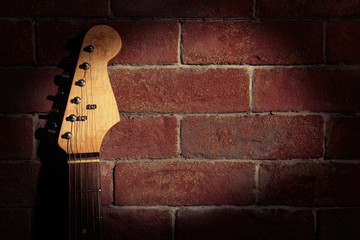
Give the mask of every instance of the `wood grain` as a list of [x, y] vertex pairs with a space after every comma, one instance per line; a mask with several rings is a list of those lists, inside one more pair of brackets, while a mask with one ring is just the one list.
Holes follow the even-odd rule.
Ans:
[[[91, 28], [86, 34], [82, 45], [67, 104], [58, 140], [59, 146], [69, 154], [74, 153], [84, 153], [99, 152], [102, 141], [105, 135], [111, 127], [120, 121], [119, 113], [114, 95], [109, 78], [107, 68], [108, 62], [120, 51], [122, 44], [120, 36], [113, 28], [103, 25], [98, 25]], [[87, 116], [87, 120], [71, 122], [66, 119], [72, 114], [79, 116]], [[89, 62], [90, 67], [87, 71], [78, 67], [85, 62]], [[85, 79], [86, 84], [83, 88], [75, 84], [81, 79]], [[72, 136], [70, 140], [62, 138], [62, 135], [67, 132], [71, 132]], [[90, 53], [83, 50], [89, 45], [94, 46], [94, 51]], [[81, 103], [76, 104], [71, 101], [76, 97], [81, 97]], [[90, 104], [96, 104], [97, 109], [87, 109], [86, 106]]]

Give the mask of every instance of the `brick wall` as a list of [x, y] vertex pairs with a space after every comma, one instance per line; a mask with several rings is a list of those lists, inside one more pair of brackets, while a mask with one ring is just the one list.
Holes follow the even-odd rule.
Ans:
[[57, 239], [64, 193], [55, 191], [65, 180], [57, 161], [63, 156], [43, 138], [36, 136], [47, 123], [42, 117], [51, 111], [52, 103], [47, 97], [58, 93], [53, 78], [63, 71], [56, 66], [69, 54], [67, 47], [69, 40], [80, 35], [95, 24], [106, 24], [114, 27], [122, 37], [124, 47], [108, 68], [122, 120], [105, 137], [101, 151], [102, 169], [104, 233], [105, 239], [320, 239], [360, 239], [360, 141], [360, 19], [360, 5], [358, 0], [337, 1], [323, 0], [232, 0], [122, 1], [118, 0], [48, 1], [15, 1], [0, 3], [1, 46], [0, 51], [0, 234], [2, 239], [38, 239], [42, 231], [48, 231]]

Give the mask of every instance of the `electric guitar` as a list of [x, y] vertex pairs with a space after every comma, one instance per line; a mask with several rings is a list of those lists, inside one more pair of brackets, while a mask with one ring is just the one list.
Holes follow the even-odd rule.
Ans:
[[101, 144], [105, 135], [111, 127], [120, 121], [119, 113], [107, 71], [107, 67], [109, 60], [116, 56], [120, 50], [122, 45], [121, 39], [119, 35], [113, 28], [103, 25], [99, 25], [91, 28], [85, 35], [79, 56], [70, 91], [62, 123], [58, 140], [58, 145], [67, 153], [69, 206], [69, 240], [88, 239], [101, 239], [101, 190], [100, 167], [99, 155]]

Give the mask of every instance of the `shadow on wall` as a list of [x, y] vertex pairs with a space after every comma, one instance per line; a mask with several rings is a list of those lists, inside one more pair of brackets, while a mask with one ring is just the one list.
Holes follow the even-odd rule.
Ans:
[[78, 55], [84, 35], [82, 33], [80, 36], [69, 40], [67, 48], [70, 53], [68, 57], [62, 59], [57, 67], [64, 70], [61, 75], [56, 75], [54, 79], [54, 83], [59, 86], [57, 96], [48, 96], [48, 101], [53, 101], [53, 105], [52, 109], [48, 115], [40, 115], [44, 125], [36, 130], [36, 137], [39, 141], [37, 152], [41, 162], [41, 167], [38, 182], [38, 188], [35, 208], [33, 214], [33, 221], [31, 235], [31, 239], [37, 240], [40, 239], [57, 239], [62, 240], [68, 238], [68, 213], [69, 205], [67, 194], [68, 187], [66, 154], [58, 145], [58, 131], [61, 125], [71, 84], [71, 80], [74, 73]]
[[[322, 23], [317, 21], [300, 24], [300, 31], [297, 22], [276, 23], [271, 21], [262, 23], [253, 22], [247, 23], [206, 22], [202, 23], [185, 22], [183, 26], [184, 35], [183, 40], [184, 51], [183, 56], [184, 63], [198, 65], [215, 63], [220, 64], [287, 64], [291, 65], [304, 64], [319, 64], [323, 62], [323, 36]], [[345, 95], [355, 107], [343, 107], [335, 102], [344, 96], [334, 99], [333, 94], [328, 94], [327, 90], [337, 94], [331, 85], [326, 88], [319, 89], [329, 79], [342, 76], [341, 70], [330, 70], [325, 67], [299, 67], [289, 70], [283, 67], [277, 69], [255, 70], [254, 109], [260, 112], [276, 111], [285, 112], [291, 111], [340, 112], [344, 109], [356, 112], [359, 100], [352, 98], [354, 90], [340, 84], [345, 91], [351, 93]], [[60, 223], [66, 223], [66, 199], [64, 199], [66, 188], [65, 164], [64, 157], [58, 148], [56, 138], [49, 136], [40, 138], [39, 154], [43, 165], [40, 175], [39, 184], [39, 193], [34, 220], [33, 239], [37, 239], [38, 234], [45, 234], [44, 230], [39, 232], [39, 227], [47, 226], [48, 234], [55, 231], [54, 227], [67, 229], [65, 225], [49, 223], [48, 219], [55, 214], [61, 219]], [[291, 218], [286, 211], [264, 211], [268, 214], [278, 218], [264, 217], [263, 212], [241, 211], [236, 212], [227, 210], [216, 210], [205, 213], [214, 216], [220, 215], [219, 219], [235, 219], [239, 224], [250, 219], [255, 224], [260, 219], [275, 228], [285, 221], [284, 219]], [[293, 188], [285, 188], [290, 192], [298, 187], [321, 192], [322, 190], [310, 188], [314, 182], [318, 183], [316, 170], [307, 177], [308, 169], [304, 167], [304, 172], [299, 172], [294, 181], [291, 175], [282, 175], [278, 181], [278, 185], [285, 185], [290, 182], [294, 183]], [[124, 42], [124, 51], [130, 52], [134, 49], [138, 51], [139, 45], [143, 45], [146, 40], [146, 35], [134, 42]], [[293, 202], [290, 199], [289, 204], [312, 205], [320, 204], [315, 200], [304, 196], [304, 191], [299, 195], [295, 195], [300, 200]], [[179, 212], [180, 220], [189, 217], [206, 222], [202, 217], [202, 213], [185, 210]], [[268, 200], [270, 204], [280, 204], [292, 197], [281, 192], [275, 198], [271, 192]], [[239, 158], [238, 151], [233, 154], [229, 151], [225, 151], [224, 155], [217, 153], [216, 158]], [[120, 33], [124, 39], [131, 39], [132, 29], [120, 27]], [[268, 157], [268, 152], [261, 155], [242, 153], [241, 157], [260, 159]], [[183, 234], [189, 225], [179, 220], [179, 237], [190, 237]], [[144, 223], [135, 217], [131, 223], [123, 222], [124, 225], [128, 224], [136, 228]], [[191, 229], [202, 237], [204, 230], [208, 225], [195, 227]], [[128, 62], [144, 61], [147, 56], [134, 56], [128, 58]], [[155, 25], [144, 23], [139, 23], [148, 33], [157, 32], [150, 28]], [[252, 236], [253, 232], [235, 230], [230, 234]], [[351, 74], [350, 85], [360, 77], [356, 71]], [[307, 158], [320, 158], [323, 154], [323, 148], [314, 155], [307, 156]], [[311, 221], [313, 215], [299, 213], [299, 216]], [[311, 91], [314, 81], [320, 81], [317, 91]], [[265, 166], [261, 172], [271, 175], [271, 167]], [[238, 144], [243, 144], [244, 138], [241, 132], [231, 132], [239, 137], [243, 141]], [[208, 224], [221, 225], [217, 219], [210, 220]], [[146, 46], [149, 54], [157, 48]], [[269, 88], [261, 88], [267, 81], [271, 82]], [[266, 188], [273, 179], [263, 183], [262, 188]], [[328, 200], [321, 200], [324, 196], [314, 196], [329, 205]], [[290, 138], [287, 131], [281, 141]], [[64, 206], [52, 211], [48, 211], [54, 206]], [[308, 183], [301, 180], [306, 177], [311, 178]], [[122, 221], [120, 216], [116, 215], [112, 218]], [[340, 133], [339, 139], [348, 139]], [[265, 138], [265, 144], [274, 140]], [[122, 59], [118, 58], [114, 63], [121, 63]], [[49, 122], [45, 128], [52, 128]], [[113, 24], [119, 27], [122, 23]], [[283, 88], [275, 88], [280, 84]], [[307, 225], [309, 232], [313, 230]], [[278, 191], [277, 186], [272, 192]], [[260, 49], [259, 46], [268, 46]], [[261, 233], [258, 238], [264, 237]], [[210, 41], [212, 48], [208, 47]], [[264, 176], [263, 181], [269, 176]], [[339, 86], [337, 80], [335, 86]], [[331, 174], [331, 170], [325, 174]], [[324, 195], [329, 194], [325, 190]], [[80, 29], [85, 28], [84, 24]], [[158, 221], [162, 223], [167, 221]], [[167, 229], [164, 234], [168, 233]]]
[[[355, 54], [357, 47], [348, 52], [342, 50], [355, 42], [352, 33], [358, 25], [350, 25], [359, 20], [308, 19], [249, 20], [252, 16], [253, 6], [252, 1], [229, 0], [224, 4], [217, 0], [205, 1], [133, 1], [133, 6], [127, 9], [125, 1], [113, 1], [112, 11], [123, 17], [137, 17], [143, 20], [95, 19], [36, 19], [35, 26], [38, 64], [45, 68], [8, 68], [0, 69], [1, 88], [0, 101], [8, 103], [0, 106], [0, 112], [15, 114], [47, 112], [51, 105], [43, 102], [47, 94], [55, 89], [45, 76], [54, 76], [59, 72], [45, 66], [57, 64], [65, 54], [66, 41], [97, 24], [108, 24], [117, 29], [123, 40], [123, 50], [111, 63], [136, 66], [135, 70], [131, 67], [127, 68], [130, 82], [139, 80], [131, 77], [144, 69], [143, 65], [179, 65], [177, 50], [181, 49], [181, 64], [186, 65], [186, 72], [181, 78], [191, 78], [194, 68], [207, 70], [203, 65], [213, 64], [211, 71], [217, 72], [216, 65], [250, 65], [253, 72], [253, 112], [264, 113], [257, 119], [266, 127], [259, 129], [239, 127], [239, 118], [257, 125], [254, 116], [246, 117], [210, 116], [187, 116], [203, 110], [207, 113], [245, 113], [249, 107], [249, 101], [239, 102], [241, 110], [229, 110], [228, 104], [221, 104], [221, 111], [215, 109], [202, 93], [206, 87], [206, 80], [197, 85], [189, 85], [203, 91], [189, 91], [184, 87], [181, 92], [190, 103], [180, 99], [169, 98], [170, 105], [163, 96], [174, 84], [166, 85], [159, 81], [161, 72], [167, 72], [166, 82], [179, 82], [176, 74], [182, 71], [182, 67], [170, 70], [160, 67], [148, 70], [154, 89], [162, 90], [150, 94], [147, 90], [132, 89], [136, 84], [126, 86], [117, 97], [120, 112], [142, 113], [159, 107], [150, 101], [143, 104], [148, 99], [165, 99], [161, 113], [181, 115], [182, 130], [194, 133], [192, 121], [201, 126], [214, 140], [210, 148], [220, 147], [221, 151], [210, 152], [205, 138], [200, 140], [200, 134], [187, 143], [190, 147], [180, 157], [195, 159], [272, 159], [281, 160], [296, 159], [297, 164], [278, 161], [259, 162], [261, 197], [256, 202], [253, 172], [257, 163], [248, 162], [248, 182], [238, 185], [232, 184], [232, 191], [222, 194], [226, 186], [218, 186], [217, 196], [210, 195], [211, 183], [204, 187], [197, 181], [198, 192], [189, 197], [187, 191], [180, 191], [173, 179], [174, 174], [159, 174], [151, 169], [157, 161], [144, 161], [151, 170], [138, 171], [140, 177], [155, 173], [148, 186], [137, 180], [139, 189], [133, 191], [130, 187], [119, 191], [139, 192], [140, 187], [146, 188], [149, 198], [164, 201], [164, 205], [170, 205], [168, 195], [177, 204], [183, 199], [190, 199], [187, 205], [201, 205], [194, 198], [201, 194], [211, 207], [198, 209], [185, 208], [177, 209], [121, 209], [106, 207], [103, 212], [106, 216], [108, 237], [169, 239], [174, 233], [172, 225], [176, 224], [175, 234], [180, 239], [220, 239], [224, 236], [263, 239], [276, 232], [279, 240], [300, 231], [305, 239], [311, 239], [315, 233], [314, 214], [317, 215], [319, 234], [324, 236], [338, 227], [345, 229], [359, 220], [358, 210], [331, 209], [336, 208], [359, 206], [360, 196], [353, 183], [359, 181], [360, 170], [356, 162], [332, 163], [322, 160], [359, 159], [360, 153], [358, 141], [360, 135], [359, 108], [360, 71], [357, 58], [347, 62], [342, 54]], [[42, 163], [38, 183], [38, 193], [32, 221], [32, 239], [66, 239], [67, 226], [66, 169], [65, 153], [57, 146], [56, 126], [60, 126], [67, 92], [69, 88], [66, 75], [71, 79], [82, 36], [68, 43], [69, 58], [58, 65], [68, 73], [54, 79], [60, 91], [54, 99], [53, 109], [46, 120], [38, 121], [43, 128], [37, 130], [36, 137], [39, 141], [38, 154]], [[208, 182], [216, 181], [208, 175], [223, 176], [217, 165], [236, 170], [227, 160], [223, 166], [220, 160], [215, 164], [204, 161], [188, 164], [184, 167], [164, 161], [158, 164], [160, 171], [177, 172], [179, 180], [182, 176], [181, 170], [198, 166], [197, 174], [187, 174], [186, 187], [194, 191], [195, 176], [207, 176]], [[0, 140], [4, 154], [2, 159], [32, 159], [32, 150], [25, 149], [18, 141], [20, 135], [4, 128], [0, 136], [14, 136], [15, 140]], [[309, 115], [316, 115], [317, 131], [304, 131], [294, 116], [284, 129], [279, 120], [295, 114], [304, 115], [299, 117], [303, 122], [312, 126]], [[241, 209], [234, 207], [213, 207], [216, 197], [221, 200], [221, 205], [260, 205], [261, 210]], [[311, 136], [311, 141], [304, 140], [304, 151], [298, 151], [298, 141], [291, 142], [295, 127], [297, 137]], [[159, 175], [175, 186], [171, 191], [165, 188], [153, 189], [158, 183]], [[339, 213], [342, 223], [330, 229], [325, 229], [339, 220], [334, 212]], [[240, 169], [232, 180], [242, 178], [245, 171]], [[114, 74], [113, 84], [117, 85], [121, 78], [121, 74]], [[7, 148], [22, 151], [21, 156], [10, 153]], [[278, 205], [296, 206], [304, 209], [289, 207], [274, 209]], [[250, 89], [246, 83], [239, 87], [246, 92]], [[319, 206], [325, 206], [330, 208], [314, 213]], [[239, 16], [246, 19], [235, 20], [223, 19]], [[114, 204], [127, 205], [126, 198], [124, 203], [117, 199]], [[244, 196], [248, 197], [245, 204], [238, 204]], [[179, 44], [179, 27], [182, 32], [180, 49]], [[134, 91], [139, 91], [140, 100], [135, 98]], [[271, 134], [260, 136], [266, 128]], [[256, 152], [244, 151], [245, 145]], [[235, 202], [230, 202], [225, 196], [232, 196]], [[232, 91], [225, 86], [218, 91]], [[150, 17], [169, 18], [157, 21]], [[142, 200], [132, 205], [145, 205]], [[136, 101], [130, 112], [128, 105]], [[138, 135], [148, 136], [145, 130]], [[143, 163], [135, 163], [142, 170]], [[224, 177], [224, 185], [231, 181]], [[197, 111], [191, 106], [195, 101]], [[220, 131], [213, 131], [215, 124]], [[216, 122], [207, 126], [204, 122]], [[134, 165], [126, 165], [130, 171]], [[194, 18], [209, 18], [204, 21]], [[221, 67], [221, 71], [226, 72], [227, 68]], [[1, 177], [7, 181], [6, 173]], [[12, 187], [6, 186], [5, 193]], [[150, 81], [146, 75], [143, 81]], [[188, 134], [182, 134], [183, 141]], [[231, 71], [239, 71], [237, 66]], [[189, 18], [182, 21], [176, 18]], [[196, 97], [185, 95], [193, 93]], [[120, 73], [123, 69], [114, 69]], [[242, 193], [247, 186], [247, 193]]]

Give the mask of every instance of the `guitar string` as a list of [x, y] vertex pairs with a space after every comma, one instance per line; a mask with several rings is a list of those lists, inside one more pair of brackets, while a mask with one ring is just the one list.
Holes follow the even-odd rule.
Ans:
[[[67, 161], [68, 175], [68, 198], [69, 202], [68, 211], [69, 209], [68, 215], [69, 213], [68, 220], [68, 225], [69, 229], [68, 230], [69, 236], [69, 240], [71, 240], [72, 236], [71, 235], [72, 230], [71, 225], [72, 224], [71, 217], [72, 213], [71, 212], [72, 207], [71, 206], [71, 188], [70, 190], [71, 182], [71, 172], [70, 165]], [[72, 154], [68, 151], [70, 150], [69, 147], [70, 141], [67, 141], [67, 152], [68, 154], [67, 159], [69, 162], [70, 158], [70, 154]]]
[[[79, 232], [81, 240], [82, 238], [83, 240], [83, 218], [82, 203], [83, 199], [82, 182], [82, 162], [81, 164], [82, 156], [82, 132], [83, 128], [81, 126], [82, 122], [81, 121], [77, 121], [77, 137], [76, 139], [78, 143], [79, 147], [77, 151], [78, 154], [79, 152], [79, 159], [77, 164], [79, 165], [79, 202], [80, 220], [80, 224], [79, 228], [80, 232]], [[81, 116], [82, 114], [82, 108], [79, 103], [76, 107], [77, 109], [77, 116]], [[82, 100], [82, 94], [80, 91], [80, 97]]]
[[[96, 163], [95, 176], [96, 174], [96, 181], [97, 188], [96, 186], [97, 191], [96, 192], [97, 204], [97, 208], [98, 230], [98, 238], [101, 239], [101, 192], [101, 165], [100, 161]], [[97, 122], [95, 120], [93, 121], [94, 125], [93, 129], [95, 144], [95, 146], [99, 146], [100, 143], [98, 141], [98, 136], [96, 133], [97, 125], [96, 127]], [[95, 119], [96, 115], [96, 111], [91, 111], [92, 113], [93, 118]], [[93, 93], [93, 81], [91, 81], [91, 90]], [[92, 99], [92, 104], [95, 104], [94, 99]], [[92, 58], [92, 54], [91, 57], [89, 58]], [[93, 219], [96, 220], [96, 218]]]
[[[89, 188], [90, 191], [88, 192], [87, 197], [88, 197], [88, 199], [90, 194], [91, 210], [92, 214], [90, 216], [90, 223], [91, 221], [93, 227], [89, 231], [89, 237], [93, 238], [94, 236], [93, 232], [95, 227], [94, 224], [94, 212], [93, 207], [94, 209], [93, 191], [94, 187], [93, 186], [93, 165], [97, 163], [90, 163], [89, 166], [91, 166], [90, 169], [91, 177], [89, 181], [90, 181]], [[88, 108], [86, 112], [89, 120], [87, 127], [87, 132], [90, 136], [89, 137], [88, 152], [96, 152], [94, 147], [93, 138], [94, 138], [92, 133], [93, 125], [96, 120], [91, 115], [92, 111]], [[89, 82], [91, 87], [93, 82], [92, 79], [92, 71], [91, 73], [92, 67], [92, 55], [93, 54], [89, 53], [89, 59], [90, 67], [88, 71], [87, 70], [87, 75], [86, 82], [87, 80], [86, 93], [86, 104], [92, 104], [92, 99], [93, 95], [92, 88], [90, 90], [89, 96], [88, 97]], [[89, 210], [89, 206], [87, 209]]]
[[[89, 203], [88, 196], [89, 192], [87, 192], [83, 194], [87, 195], [86, 196], [86, 239], [88, 238], [89, 232]], [[88, 185], [88, 164], [89, 163], [85, 162], [85, 189], [88, 191], [90, 189]], [[88, 97], [88, 93], [87, 89], [85, 89], [85, 93], [86, 93], [84, 97], [85, 98], [83, 102], [86, 105]], [[85, 135], [88, 131], [88, 122], [84, 121], [85, 127]], [[85, 151], [89, 153], [89, 149], [86, 149], [87, 145], [85, 147]], [[83, 86], [81, 89], [82, 94], [83, 96]], [[85, 75], [84, 79], [87, 80]], [[86, 99], [85, 97], [86, 95]]]
[[[78, 230], [81, 230], [82, 221], [81, 216], [82, 215], [81, 208], [81, 166], [79, 161], [78, 163], [78, 159], [76, 159], [77, 156], [76, 156], [79, 152], [78, 139], [79, 141], [79, 122], [75, 121], [75, 126], [74, 130], [75, 140], [74, 138], [75, 144], [75, 151], [76, 149], [75, 155], [75, 164], [74, 162], [75, 168], [78, 164], [78, 169], [79, 173], [78, 178], [80, 178], [76, 181], [79, 181], [80, 189], [79, 197], [78, 202], [75, 206], [80, 205], [77, 209], [79, 211], [79, 215], [81, 215], [76, 218], [76, 223], [79, 219], [80, 226], [78, 223], [78, 226], [76, 230], [77, 233], [78, 231], [80, 235], [80, 239], [82, 236], [81, 231]], [[79, 114], [79, 112], [78, 105], [75, 106], [77, 117]], [[79, 193], [78, 192], [77, 188], [75, 194]]]
[[[91, 143], [86, 146], [87, 148], [87, 152], [95, 152], [92, 139], [93, 139], [92, 132], [91, 130], [95, 119], [93, 118], [88, 114], [87, 114], [89, 122], [87, 122], [86, 126], [86, 132], [90, 135], [86, 142], [90, 142]], [[89, 59], [90, 67], [89, 74], [85, 73], [84, 78], [86, 81], [86, 86], [85, 84], [86, 90], [86, 101], [84, 98], [84, 104], [86, 109], [86, 104], [88, 104], [92, 102], [88, 99], [91, 99], [92, 95], [92, 90], [90, 93], [90, 98], [88, 95], [88, 91], [89, 83], [92, 84], [91, 73], [91, 69], [92, 63], [91, 58], [91, 54], [89, 54]], [[87, 203], [89, 199], [89, 195], [91, 196], [90, 199], [90, 204], [92, 209], [94, 208], [94, 202], [92, 198], [93, 181], [93, 177], [94, 177], [92, 173], [93, 171], [93, 163], [90, 163], [89, 166], [91, 166], [90, 169], [90, 181], [87, 176], [85, 181], [89, 180], [89, 182], [87, 185], [89, 190], [91, 190], [86, 193], [87, 199]], [[90, 223], [91, 221], [93, 226], [90, 230], [89, 226], [87, 227], [88, 231], [87, 235], [92, 236], [91, 232], [95, 227], [93, 223], [94, 214], [94, 210], [92, 210], [92, 215], [90, 217]], [[89, 209], [89, 205], [87, 205], [87, 214]], [[89, 217], [87, 217], [87, 224], [89, 221]], [[87, 174], [89, 174], [89, 171], [87, 171]], [[86, 77], [86, 74], [89, 76]], [[88, 167], [87, 163], [85, 163]], [[90, 127], [90, 132], [89, 130]]]
[[[78, 131], [77, 129], [77, 134], [79, 135], [77, 139], [78, 140], [79, 150], [77, 151], [79, 154], [79, 159], [78, 163], [79, 167], [79, 188], [80, 186], [79, 195], [79, 200], [80, 222], [80, 229], [79, 227], [80, 233], [80, 237], [82, 240], [84, 235], [83, 230], [83, 208], [82, 204], [83, 200], [83, 190], [82, 186], [83, 182], [82, 175], [82, 161], [81, 163], [82, 157], [82, 142], [83, 130], [82, 123], [81, 121], [77, 121]], [[82, 116], [82, 107], [80, 104], [77, 106], [78, 112], [78, 116]], [[81, 100], [83, 98], [82, 93], [83, 92], [80, 92], [80, 96]]]
[[[74, 232], [74, 240], [76, 240], [77, 236], [77, 210], [76, 212], [77, 204], [77, 196], [76, 198], [77, 192], [76, 194], [77, 190], [76, 171], [76, 154], [74, 154], [73, 145], [74, 144], [72, 140], [70, 138], [70, 143], [71, 153], [73, 153], [73, 158], [75, 162], [72, 166], [73, 166], [73, 171], [74, 177], [73, 175], [74, 181], [74, 191], [73, 189], [74, 199], [73, 206], [72, 206], [74, 209], [73, 213], [74, 215], [73, 220], [74, 228], [73, 226]], [[74, 132], [74, 136], [75, 134], [75, 127], [72, 123], [71, 126], [71, 132]], [[75, 143], [76, 146], [76, 141], [74, 141]]]
[[[97, 152], [96, 145], [97, 147], [96, 123], [95, 108], [94, 110], [90, 110], [90, 113], [93, 120], [92, 122], [91, 131], [92, 138], [91, 139], [92, 146], [94, 150], [94, 152]], [[93, 217], [92, 219], [94, 228], [93, 230], [93, 234], [96, 239], [97, 234], [96, 217], [96, 206], [95, 202], [96, 200], [95, 195], [96, 194], [92, 193], [93, 203]], [[90, 72], [89, 76], [90, 82], [90, 90], [91, 94], [90, 95], [91, 99], [91, 104], [95, 104], [94, 101], [93, 93], [94, 87], [94, 81], [91, 69], [90, 67]], [[97, 170], [96, 166], [100, 163], [96, 162], [93, 165], [92, 171], [94, 175], [94, 178], [97, 179]], [[94, 190], [99, 190], [98, 186], [93, 186]], [[92, 64], [92, 54], [90, 54], [90, 61]], [[95, 168], [94, 170], [94, 166], [95, 164]], [[94, 185], [95, 181], [93, 184]]]
[[[90, 135], [86, 140], [87, 144], [87, 152], [94, 152], [90, 149], [92, 148], [91, 139], [92, 139], [91, 132], [89, 132], [89, 127], [91, 130], [91, 126], [89, 126], [93, 121], [89, 115], [87, 109], [86, 112], [88, 117], [88, 121], [86, 125], [86, 133]], [[90, 203], [91, 207], [93, 205], [91, 196], [92, 192], [92, 179], [93, 177], [91, 173], [92, 171], [92, 163], [90, 163], [89, 166], [90, 170], [88, 172], [89, 176], [90, 174], [90, 179], [86, 179], [89, 180], [88, 189], [89, 190], [86, 194], [87, 198], [87, 202], [90, 197]], [[86, 105], [89, 104], [89, 100], [90, 98], [88, 95], [89, 81], [90, 83], [91, 73], [87, 74], [86, 70], [84, 78], [86, 81], [86, 86], [85, 84], [86, 92], [86, 101], [84, 101], [85, 107], [86, 109]], [[89, 225], [89, 221], [92, 222], [92, 216], [90, 213], [90, 217], [87, 217], [88, 230], [88, 234], [87, 235], [92, 238], [92, 234], [91, 233], [92, 229]], [[90, 68], [88, 71], [91, 71], [92, 63], [90, 57], [90, 52], [89, 54], [89, 60]], [[89, 205], [87, 205], [87, 213], [89, 210]], [[90, 97], [91, 95], [92, 94], [90, 91]], [[85, 163], [86, 165], [89, 163]]]

